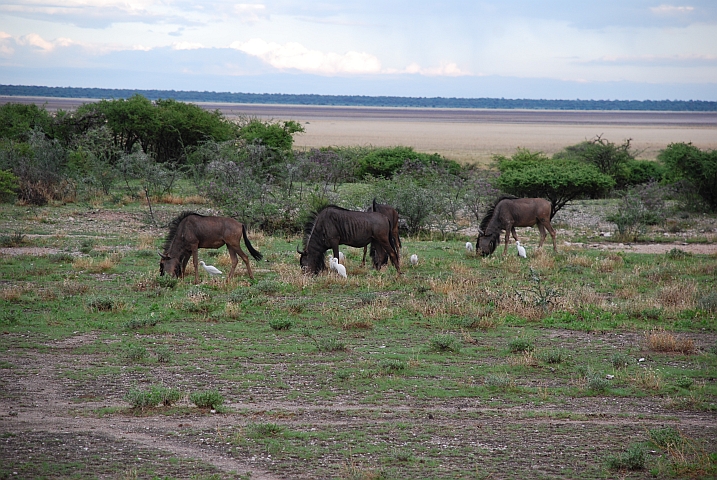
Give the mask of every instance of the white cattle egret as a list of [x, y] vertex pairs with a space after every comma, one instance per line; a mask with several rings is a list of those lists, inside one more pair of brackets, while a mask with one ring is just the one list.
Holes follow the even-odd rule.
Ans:
[[520, 241], [516, 241], [516, 243], [518, 251], [518, 255], [523, 258], [527, 258], [526, 251], [524, 247], [520, 245]]
[[221, 275], [222, 273], [220, 270], [215, 267], [211, 265], [206, 265], [204, 261], [200, 261], [199, 264], [212, 276]]
[[467, 252], [473, 252], [474, 249], [472, 243], [467, 241], [465, 247]]
[[410, 261], [413, 266], [417, 265], [418, 261], [418, 257], [417, 254], [412, 254], [410, 258]]
[[347, 278], [346, 268], [338, 262], [338, 259], [334, 258], [333, 257], [330, 261], [330, 268], [337, 272], [341, 277], [346, 278]]

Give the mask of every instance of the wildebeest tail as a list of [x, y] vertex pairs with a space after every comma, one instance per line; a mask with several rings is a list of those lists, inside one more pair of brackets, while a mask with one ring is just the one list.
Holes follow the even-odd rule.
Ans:
[[255, 249], [254, 248], [251, 244], [248, 238], [246, 226], [242, 227], [243, 232], [243, 236], [245, 243], [246, 246], [249, 252], [255, 260], [260, 261], [263, 257], [263, 255]]

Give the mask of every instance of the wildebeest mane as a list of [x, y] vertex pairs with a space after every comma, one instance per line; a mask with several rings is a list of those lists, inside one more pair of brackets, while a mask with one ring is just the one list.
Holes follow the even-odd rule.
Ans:
[[332, 204], [328, 204], [310, 213], [308, 218], [304, 226], [304, 231], [303, 246], [305, 250], [308, 245], [308, 243], [313, 232], [315, 226], [315, 222], [317, 218], [321, 212], [328, 208], [332, 208], [345, 211], [350, 211], [346, 209]]
[[507, 194], [504, 194], [499, 197], [493, 203], [488, 209], [479, 226], [481, 232], [485, 233], [488, 225], [494, 214], [496, 206], [503, 200], [510, 199], [515, 199], [520, 198], [515, 196]]
[[192, 211], [184, 211], [171, 221], [169, 225], [169, 230], [164, 242], [162, 249], [163, 252], [167, 253], [177, 233], [179, 226], [184, 219], [191, 215], [204, 216]]

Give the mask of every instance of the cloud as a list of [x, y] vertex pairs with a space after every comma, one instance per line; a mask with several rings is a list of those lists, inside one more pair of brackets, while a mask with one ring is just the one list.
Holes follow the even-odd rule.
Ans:
[[650, 10], [656, 15], [664, 16], [683, 15], [691, 13], [695, 10], [693, 6], [680, 6], [666, 5], [665, 4], [655, 7], [651, 7]]
[[717, 56], [711, 55], [685, 54], [681, 55], [652, 55], [630, 56], [606, 56], [583, 63], [591, 64], [623, 66], [654, 67], [665, 67], [663, 66], [678, 67], [717, 66]]
[[205, 48], [201, 43], [183, 42], [176, 42], [172, 45], [172, 49], [177, 50], [196, 50], [200, 49]]
[[165, 10], [161, 3], [156, 3], [150, 0], [128, 2], [120, 0], [64, 0], [60, 1], [22, 0], [0, 4], [0, 13], [10, 17], [17, 17], [54, 23], [62, 22], [85, 28], [104, 28], [113, 24], [126, 22], [149, 23], [197, 23], [171, 13], [177, 10]]
[[263, 19], [268, 18], [268, 13], [266, 10], [266, 6], [262, 4], [235, 4], [233, 8], [233, 13], [239, 16], [240, 21], [244, 23], [255, 23]]
[[414, 74], [418, 74], [428, 76], [445, 76], [449, 77], [466, 76], [471, 74], [460, 69], [456, 63], [448, 62], [443, 62], [439, 67], [425, 68], [416, 63], [410, 64], [404, 71], [405, 73]]
[[295, 69], [303, 72], [329, 75], [340, 74], [363, 74], [378, 73], [382, 70], [380, 62], [375, 56], [362, 52], [350, 51], [344, 54], [311, 50], [296, 42], [289, 42], [284, 45], [255, 38], [245, 42], [233, 42], [229, 47], [243, 52], [249, 55], [257, 57], [274, 67], [281, 70]]

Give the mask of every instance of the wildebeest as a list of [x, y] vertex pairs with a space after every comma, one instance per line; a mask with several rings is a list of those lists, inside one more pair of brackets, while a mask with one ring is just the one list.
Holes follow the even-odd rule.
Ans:
[[[312, 273], [317, 274], [326, 269], [325, 258], [325, 252], [332, 248], [334, 257], [338, 258], [340, 244], [360, 248], [374, 242], [388, 252], [392, 263], [399, 274], [401, 274], [397, 249], [391, 234], [393, 226], [389, 218], [378, 212], [364, 212], [347, 210], [333, 205], [329, 205], [316, 212], [306, 224], [303, 251], [297, 250], [300, 255], [300, 264], [303, 269]], [[381, 267], [374, 264], [377, 269]]]
[[[395, 245], [397, 245], [396, 252], [400, 260], [400, 249], [402, 245], [399, 235], [399, 218], [397, 210], [390, 206], [385, 204], [378, 204], [374, 198], [372, 205], [367, 208], [365, 212], [378, 212], [384, 214], [392, 223], [392, 232], [391, 232]], [[389, 256], [386, 253], [380, 246], [372, 242], [370, 252], [374, 265], [378, 264], [381, 267], [387, 264]], [[364, 246], [363, 258], [361, 264], [362, 268], [365, 264], [367, 250], [368, 246]]]
[[242, 251], [240, 242], [243, 236], [246, 247], [256, 261], [263, 259], [262, 254], [255, 250], [248, 239], [246, 227], [241, 223], [232, 218], [227, 217], [205, 216], [192, 212], [183, 212], [172, 221], [169, 226], [169, 231], [163, 246], [164, 253], [160, 253], [160, 275], [168, 274], [177, 277], [183, 277], [190, 256], [192, 257], [195, 271], [195, 283], [198, 283], [198, 248], [209, 248], [216, 249], [226, 244], [232, 262], [232, 266], [228, 276], [227, 281], [231, 280], [238, 261], [237, 256], [241, 257], [246, 266], [249, 277], [253, 279], [253, 275], [247, 255]]
[[477, 245], [483, 256], [487, 256], [493, 253], [499, 244], [501, 231], [506, 230], [504, 256], [507, 251], [510, 234], [518, 241], [514, 227], [529, 227], [537, 224], [540, 232], [540, 239], [539, 248], [542, 246], [547, 235], [546, 230], [550, 233], [553, 241], [554, 250], [557, 251], [556, 242], [556, 234], [550, 223], [551, 203], [543, 198], [520, 198], [510, 195], [501, 195], [488, 210], [480, 224]]

